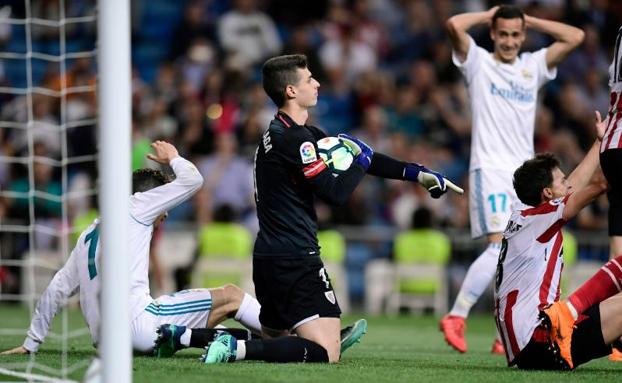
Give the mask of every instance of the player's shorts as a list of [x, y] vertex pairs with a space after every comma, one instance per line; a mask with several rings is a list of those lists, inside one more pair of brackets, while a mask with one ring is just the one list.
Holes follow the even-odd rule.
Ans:
[[133, 348], [135, 351], [149, 353], [152, 351], [156, 334], [156, 329], [163, 324], [173, 324], [185, 326], [190, 328], [207, 327], [208, 317], [212, 307], [212, 301], [211, 294], [209, 289], [190, 289], [180, 291], [174, 294], [162, 296], [152, 301], [145, 309], [131, 324], [131, 332]]
[[489, 169], [476, 169], [469, 172], [469, 203], [471, 234], [474, 239], [488, 234], [501, 233], [504, 231], [513, 209], [513, 206], [518, 199], [513, 188], [512, 179], [513, 173], [505, 170]]
[[622, 236], [622, 180], [620, 176], [620, 169], [622, 169], [622, 149], [609, 149], [600, 154], [600, 161], [603, 172], [609, 184], [608, 198], [610, 204], [608, 213], [609, 227], [609, 236]]
[[261, 306], [259, 319], [263, 326], [273, 330], [287, 330], [292, 331], [302, 324], [321, 317], [332, 317], [339, 318], [341, 313], [330, 279], [319, 256], [275, 257], [263, 257], [253, 256], [253, 278], [256, 296]]
[[[572, 360], [575, 368], [580, 365], [594, 359], [602, 357], [610, 354], [613, 346], [605, 344], [602, 334], [600, 316], [599, 303], [590, 307], [584, 314], [575, 326], [572, 337], [571, 346], [571, 350]], [[513, 362], [521, 369], [556, 370], [570, 370], [565, 361], [560, 357], [559, 348], [554, 344], [549, 343], [548, 338], [550, 326], [546, 318], [540, 326], [535, 330], [531, 340], [519, 354]]]

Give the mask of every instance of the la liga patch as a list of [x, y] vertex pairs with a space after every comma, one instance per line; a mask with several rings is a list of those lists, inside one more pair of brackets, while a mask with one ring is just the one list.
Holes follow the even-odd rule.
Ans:
[[302, 143], [299, 150], [301, 158], [303, 164], [308, 164], [317, 161], [317, 156], [315, 148], [312, 142], [305, 142], [303, 143]]

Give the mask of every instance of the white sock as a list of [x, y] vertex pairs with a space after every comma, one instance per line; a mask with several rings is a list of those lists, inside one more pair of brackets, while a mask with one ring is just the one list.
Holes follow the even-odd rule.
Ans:
[[190, 343], [192, 331], [191, 329], [187, 328], [180, 338], [180, 342], [183, 346], [188, 347], [190, 346]]
[[565, 302], [575, 321], [578, 319], [578, 313], [576, 309], [568, 299], [566, 302]]
[[238, 340], [237, 343], [236, 357], [236, 361], [245, 359], [246, 350], [245, 343], [247, 341]]
[[259, 320], [259, 315], [261, 306], [257, 300], [251, 296], [249, 294], [245, 293], [244, 297], [236, 314], [235, 315], [234, 319], [256, 334], [261, 334], [262, 330], [260, 321]]
[[470, 266], [450, 314], [466, 318], [471, 308], [475, 304], [486, 288], [491, 282], [495, 275], [500, 248], [500, 243], [490, 243], [485, 250]]

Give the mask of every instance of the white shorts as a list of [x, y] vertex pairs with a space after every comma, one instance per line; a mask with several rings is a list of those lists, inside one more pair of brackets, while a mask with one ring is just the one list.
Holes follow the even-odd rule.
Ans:
[[513, 207], [518, 200], [514, 190], [512, 180], [513, 174], [511, 171], [492, 169], [476, 169], [469, 172], [469, 204], [471, 233], [473, 238], [477, 238], [484, 235], [503, 232], [512, 213]]
[[182, 291], [169, 295], [165, 295], [153, 300], [137, 318], [131, 323], [131, 332], [133, 348], [135, 351], [148, 353], [152, 351], [156, 337], [156, 329], [163, 324], [172, 324], [185, 326], [191, 328], [201, 328], [207, 326], [207, 322], [212, 306], [212, 301], [211, 294], [209, 289], [191, 289]]

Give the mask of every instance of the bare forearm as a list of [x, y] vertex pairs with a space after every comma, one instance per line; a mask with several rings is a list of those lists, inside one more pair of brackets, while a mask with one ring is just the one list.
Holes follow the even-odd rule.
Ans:
[[574, 190], [582, 190], [589, 182], [600, 163], [599, 162], [599, 153], [600, 141], [597, 139], [583, 160], [573, 171], [568, 178], [568, 182]]
[[465, 32], [475, 25], [484, 24], [488, 23], [490, 20], [489, 12], [472, 12], [470, 13], [466, 13], [455, 15], [450, 18], [447, 23], [451, 32], [452, 29], [459, 32]]
[[556, 40], [561, 42], [565, 42], [578, 45], [583, 39], [584, 32], [581, 29], [559, 22], [539, 18], [527, 15], [525, 15], [525, 24], [527, 28], [550, 35]]

